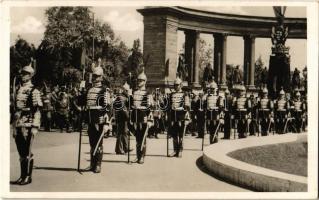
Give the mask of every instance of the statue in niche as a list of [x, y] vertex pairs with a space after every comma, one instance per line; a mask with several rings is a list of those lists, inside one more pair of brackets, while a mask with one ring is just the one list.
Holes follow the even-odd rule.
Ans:
[[178, 77], [179, 77], [183, 80], [188, 80], [188, 71], [186, 67], [184, 54], [181, 53], [179, 56], [178, 60], [177, 73]]

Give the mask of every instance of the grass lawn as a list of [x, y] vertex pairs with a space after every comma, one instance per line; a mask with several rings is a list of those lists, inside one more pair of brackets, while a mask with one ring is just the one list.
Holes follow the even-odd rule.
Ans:
[[307, 143], [305, 142], [298, 141], [296, 142], [285, 143], [273, 145], [268, 145], [257, 147], [252, 147], [239, 150], [231, 152], [227, 155], [238, 160], [262, 167], [271, 169], [287, 173], [303, 176], [307, 176]]

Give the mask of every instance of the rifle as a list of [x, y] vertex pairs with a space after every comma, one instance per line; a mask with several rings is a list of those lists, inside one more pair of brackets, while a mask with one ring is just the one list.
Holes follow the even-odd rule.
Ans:
[[80, 127], [79, 135], [79, 139], [78, 154], [78, 164], [77, 171], [80, 172], [80, 167], [81, 151], [81, 145], [82, 141], [81, 143], [82, 137], [82, 121], [83, 109], [83, 105], [80, 107], [82, 107], [80, 113], [80, 117], [79, 124], [80, 122], [79, 129]]
[[167, 139], [166, 137], [167, 141], [167, 157], [169, 157], [169, 136], [170, 128], [168, 128], [167, 133]]

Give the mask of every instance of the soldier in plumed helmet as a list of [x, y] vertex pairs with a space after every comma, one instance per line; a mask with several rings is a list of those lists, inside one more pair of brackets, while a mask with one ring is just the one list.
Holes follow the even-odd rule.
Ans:
[[110, 104], [111, 106], [110, 92], [109, 88], [102, 85], [103, 75], [104, 73], [102, 67], [93, 67], [92, 82], [92, 87], [88, 89], [86, 97], [86, 106], [88, 121], [88, 131], [90, 147], [90, 158], [91, 156], [90, 170], [96, 173], [101, 173], [101, 164], [103, 156], [103, 137], [107, 129], [110, 129], [111, 124], [110, 123]]
[[279, 93], [279, 95], [278, 99], [275, 103], [275, 116], [276, 122], [275, 120], [276, 125], [277, 133], [282, 134], [282, 133], [286, 133], [287, 129], [288, 119], [288, 117], [290, 106], [285, 97], [285, 93], [283, 89], [281, 89]]
[[132, 162], [136, 162], [139, 164], [143, 164], [146, 151], [146, 135], [147, 137], [149, 127], [151, 127], [153, 123], [153, 119], [151, 111], [152, 101], [152, 96], [147, 92], [146, 88], [146, 84], [147, 78], [144, 72], [144, 67], [143, 70], [138, 76], [137, 79], [137, 89], [133, 91], [132, 100], [131, 122], [133, 123], [133, 127], [136, 139], [136, 160]]
[[225, 91], [225, 97], [223, 100], [223, 107], [222, 107], [224, 114], [224, 138], [222, 139], [230, 139], [230, 137], [232, 126], [233, 104], [233, 98], [228, 89], [228, 87]]
[[239, 97], [236, 99], [234, 107], [235, 107], [235, 118], [237, 127], [238, 137], [241, 138], [245, 138], [247, 133], [248, 128], [247, 127], [248, 123], [247, 119], [248, 119], [247, 113], [247, 109], [248, 105], [247, 106], [246, 90], [245, 86], [242, 83], [239, 88]]
[[187, 126], [190, 120], [188, 112], [190, 108], [190, 101], [189, 96], [184, 93], [182, 89], [182, 81], [178, 76], [174, 82], [174, 92], [171, 93], [169, 101], [169, 113], [170, 129], [169, 127], [170, 132], [169, 134], [171, 135], [173, 139], [173, 143], [174, 153], [169, 156], [178, 157], [179, 157], [181, 150], [182, 152], [183, 146], [183, 139], [186, 129]]
[[221, 99], [217, 94], [217, 90], [218, 88], [217, 84], [213, 81], [207, 85], [207, 92], [205, 96], [205, 101], [204, 105], [206, 113], [206, 117], [207, 129], [210, 135], [210, 144], [217, 143], [218, 141], [218, 130], [220, 127], [220, 113], [222, 105], [223, 105]]
[[271, 122], [272, 117], [273, 119], [274, 112], [273, 114], [274, 104], [272, 100], [268, 98], [268, 91], [266, 87], [264, 87], [262, 91], [262, 95], [257, 107], [258, 107], [258, 111], [259, 123], [261, 127], [261, 135], [264, 136], [268, 135], [269, 130]]
[[296, 91], [295, 97], [292, 103], [291, 109], [292, 113], [293, 120], [292, 124], [294, 124], [296, 128], [296, 132], [299, 133], [301, 132], [302, 128], [302, 123], [304, 123], [304, 116], [303, 116], [306, 109], [305, 105], [302, 101], [301, 99], [301, 95], [299, 91]]
[[33, 160], [32, 148], [33, 140], [35, 135], [37, 134], [40, 127], [40, 120], [41, 116], [40, 109], [43, 105], [40, 91], [30, 82], [34, 74], [34, 69], [30, 66], [25, 66], [22, 70], [21, 79], [23, 84], [18, 88], [15, 101], [16, 107], [14, 118], [14, 125], [13, 136], [15, 140], [17, 148], [20, 158], [20, 164], [21, 174], [18, 180], [15, 181], [14, 184], [24, 185], [28, 184], [32, 182], [32, 173], [34, 158]]

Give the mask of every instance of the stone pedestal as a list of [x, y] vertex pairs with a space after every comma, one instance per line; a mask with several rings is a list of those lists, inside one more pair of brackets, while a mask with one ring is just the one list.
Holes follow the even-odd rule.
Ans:
[[267, 85], [269, 93], [271, 97], [276, 98], [280, 91], [283, 86], [284, 91], [286, 92], [290, 92], [290, 55], [288, 54], [281, 54], [279, 55], [271, 55], [270, 57], [269, 66], [268, 79], [268, 83]]

